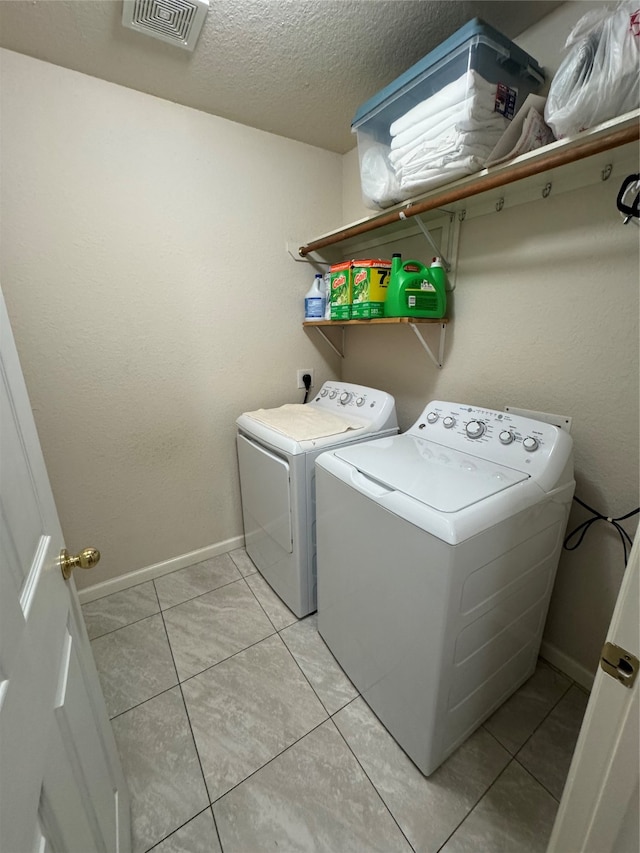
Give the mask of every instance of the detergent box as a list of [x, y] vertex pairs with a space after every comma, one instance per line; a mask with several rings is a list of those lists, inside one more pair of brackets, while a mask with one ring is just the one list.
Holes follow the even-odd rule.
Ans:
[[330, 281], [331, 285], [330, 294], [330, 316], [331, 320], [347, 320], [351, 319], [352, 305], [352, 261], [346, 261], [341, 263], [335, 264], [330, 267]]
[[391, 266], [391, 261], [378, 259], [366, 259], [351, 261], [352, 273], [352, 305], [351, 318], [356, 319], [365, 319], [380, 318], [384, 316], [384, 309]]

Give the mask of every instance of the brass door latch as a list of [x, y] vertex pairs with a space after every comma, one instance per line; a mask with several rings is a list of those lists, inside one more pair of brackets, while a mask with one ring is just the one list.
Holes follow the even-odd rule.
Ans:
[[606, 642], [602, 650], [600, 661], [601, 668], [608, 674], [620, 682], [626, 687], [631, 688], [635, 682], [640, 664], [638, 658], [626, 650], [615, 644], [610, 642]]

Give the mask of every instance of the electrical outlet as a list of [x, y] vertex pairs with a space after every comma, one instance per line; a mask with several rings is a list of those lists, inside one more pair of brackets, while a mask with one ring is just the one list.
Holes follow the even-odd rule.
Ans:
[[303, 389], [305, 388], [303, 380], [303, 376], [308, 373], [311, 377], [311, 387], [315, 386], [314, 385], [314, 369], [298, 369], [297, 372], [297, 385], [298, 389]]

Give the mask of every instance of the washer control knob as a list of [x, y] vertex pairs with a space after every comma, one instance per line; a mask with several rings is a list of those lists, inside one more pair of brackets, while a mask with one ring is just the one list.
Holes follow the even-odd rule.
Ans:
[[499, 433], [499, 439], [502, 444], [506, 445], [511, 444], [515, 440], [515, 436], [511, 430], [504, 430]]
[[328, 390], [327, 389], [323, 389], [321, 392], [320, 396], [323, 397], [324, 397], [328, 394]]
[[330, 399], [334, 399], [337, 395], [337, 390], [334, 389], [330, 391], [329, 397]]
[[454, 426], [456, 422], [455, 418], [451, 416], [448, 416], [443, 419], [443, 425], [446, 429], [450, 429]]
[[346, 405], [351, 399], [353, 395], [351, 392], [343, 391], [339, 398], [339, 402], [343, 405]]
[[485, 430], [485, 425], [480, 421], [476, 420], [472, 420], [467, 423], [466, 428], [465, 427], [467, 436], [473, 439], [479, 438], [484, 434]]
[[523, 446], [526, 451], [532, 452], [538, 449], [539, 445], [538, 440], [531, 436], [527, 436], [523, 441]]
[[432, 412], [427, 413], [427, 417], [426, 419], [428, 423], [433, 424], [437, 422], [439, 418], [439, 416], [437, 412]]
[[363, 406], [365, 403], [365, 398], [363, 397], [358, 397], [356, 400], [356, 405], [359, 407]]

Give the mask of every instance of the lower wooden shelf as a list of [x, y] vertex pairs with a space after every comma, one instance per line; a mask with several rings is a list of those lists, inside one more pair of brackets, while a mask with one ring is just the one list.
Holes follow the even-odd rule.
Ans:
[[[446, 325], [450, 322], [448, 318], [386, 317], [384, 318], [345, 320], [307, 320], [303, 322], [303, 328], [309, 328], [314, 327], [329, 346], [343, 359], [345, 354], [345, 327], [352, 326], [393, 325], [404, 325], [412, 328], [418, 339], [430, 358], [438, 368], [442, 368], [443, 362]], [[439, 327], [439, 337], [437, 356], [427, 342], [418, 327], [423, 325]], [[342, 349], [340, 349], [329, 339], [324, 330], [330, 327], [342, 329]]]
[[438, 319], [430, 318], [405, 317], [387, 317], [381, 318], [346, 320], [308, 320], [303, 322], [303, 326], [336, 326], [349, 326], [387, 324], [448, 324], [449, 318], [443, 318]]

